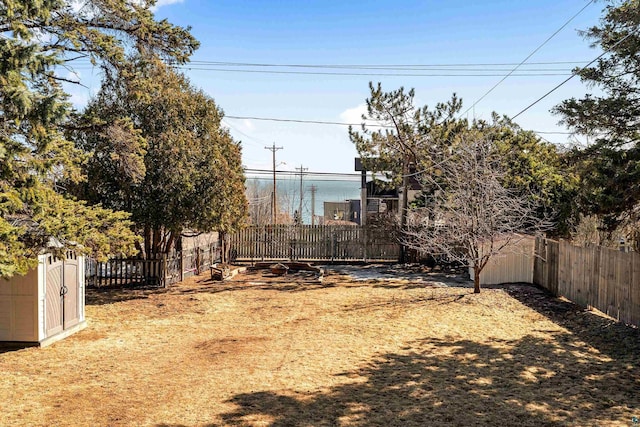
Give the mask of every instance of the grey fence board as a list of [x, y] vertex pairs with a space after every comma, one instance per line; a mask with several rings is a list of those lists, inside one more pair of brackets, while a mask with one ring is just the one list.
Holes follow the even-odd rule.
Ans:
[[277, 225], [273, 226], [252, 226], [230, 235], [230, 246], [234, 259], [242, 261], [259, 260], [351, 261], [386, 261], [397, 260], [399, 253], [399, 246], [389, 233], [357, 226], [289, 225]]
[[536, 256], [534, 263], [534, 283], [546, 288], [555, 295], [563, 296], [584, 307], [592, 307], [624, 323], [640, 326], [640, 254], [633, 252], [624, 252], [602, 247], [577, 247], [567, 243], [538, 238], [535, 246]]
[[208, 271], [209, 267], [220, 260], [220, 248], [217, 243], [205, 246], [192, 248], [184, 251], [175, 251], [170, 254], [151, 259], [125, 258], [114, 258], [102, 263], [91, 259], [87, 260], [85, 274], [87, 286], [93, 287], [120, 286], [167, 286], [181, 281], [190, 276], [195, 275]]

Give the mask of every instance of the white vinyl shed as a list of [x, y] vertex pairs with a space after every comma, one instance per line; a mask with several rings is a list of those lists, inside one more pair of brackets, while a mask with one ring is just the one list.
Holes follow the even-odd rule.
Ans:
[[46, 346], [85, 328], [84, 257], [78, 256], [69, 250], [64, 260], [49, 254], [43, 254], [38, 257], [38, 266], [23, 276], [15, 276], [9, 279], [0, 279], [0, 341], [28, 343]]

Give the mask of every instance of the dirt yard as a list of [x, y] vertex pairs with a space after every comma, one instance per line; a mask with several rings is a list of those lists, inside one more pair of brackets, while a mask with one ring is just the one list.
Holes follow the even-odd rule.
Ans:
[[389, 280], [394, 274], [360, 274], [374, 271], [350, 268], [351, 276], [329, 271], [321, 283], [309, 276], [293, 275], [280, 279], [261, 272], [240, 275], [230, 282], [211, 282], [205, 274], [165, 290], [90, 291], [86, 312], [88, 328], [47, 348], [0, 349], [0, 426], [276, 426], [577, 425], [581, 426], [634, 425], [634, 417], [640, 418], [640, 332], [551, 298], [531, 285], [499, 286], [474, 295], [468, 282], [441, 274], [414, 272], [403, 279]]

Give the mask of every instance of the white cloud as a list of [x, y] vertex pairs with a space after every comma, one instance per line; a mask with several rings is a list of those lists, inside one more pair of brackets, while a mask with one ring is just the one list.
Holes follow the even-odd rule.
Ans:
[[159, 8], [165, 6], [178, 3], [182, 3], [185, 1], [183, 0], [158, 0], [156, 4], [152, 9], [154, 11], [155, 11]]
[[367, 111], [367, 107], [364, 103], [352, 108], [348, 109], [342, 112], [339, 116], [342, 122], [346, 123], [355, 124], [359, 126], [363, 122], [368, 125], [373, 126], [379, 125], [381, 122], [370, 120], [363, 120], [362, 117]]
[[361, 104], [356, 107], [348, 109], [342, 112], [339, 117], [343, 122], [356, 124], [362, 122], [362, 115], [366, 113], [366, 104]]
[[[71, 9], [74, 13], [82, 13], [86, 15], [90, 15], [93, 14], [90, 2], [86, 0], [67, 0], [69, 5]], [[161, 7], [184, 2], [184, 0], [157, 0], [155, 5], [149, 9], [154, 12]], [[129, 0], [130, 3], [135, 5], [144, 6], [148, 5], [148, 0]]]

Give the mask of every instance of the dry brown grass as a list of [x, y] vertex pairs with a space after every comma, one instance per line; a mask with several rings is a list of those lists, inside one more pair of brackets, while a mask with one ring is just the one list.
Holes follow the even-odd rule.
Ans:
[[[303, 426], [546, 425], [630, 425], [632, 416], [640, 416], [640, 334], [634, 329], [616, 324], [546, 295], [531, 286], [515, 285], [486, 289], [478, 296], [458, 281], [448, 288], [412, 281], [357, 281], [332, 273], [321, 284], [301, 275], [275, 279], [257, 272], [238, 276], [232, 282], [212, 283], [203, 275], [166, 290], [92, 292], [89, 296], [87, 329], [50, 347], [0, 351], [0, 425], [49, 426], [110, 425], [176, 426], [191, 425]], [[433, 276], [431, 280], [441, 282], [449, 279]]]

